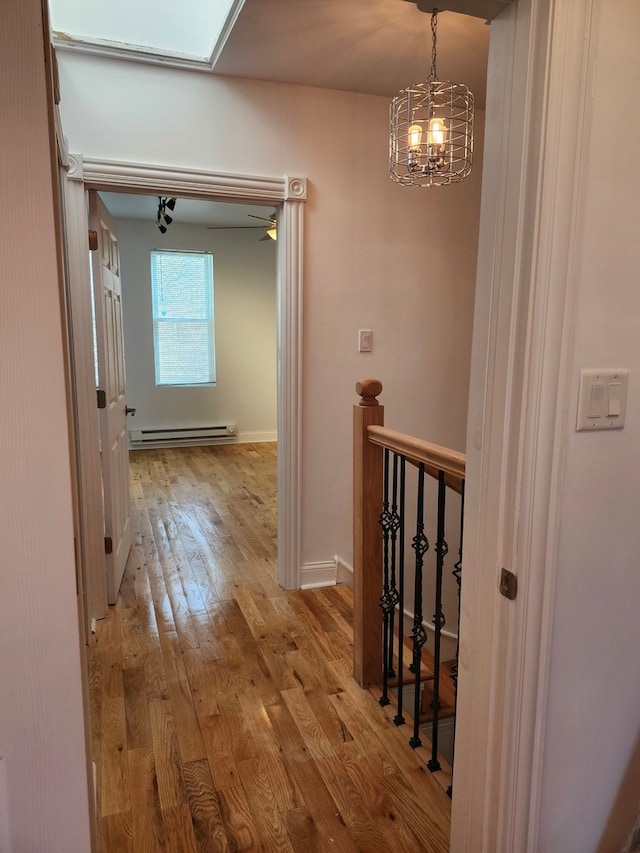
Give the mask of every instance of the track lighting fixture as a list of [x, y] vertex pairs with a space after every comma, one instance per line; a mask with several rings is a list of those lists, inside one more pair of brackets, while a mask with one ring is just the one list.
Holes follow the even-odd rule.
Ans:
[[173, 197], [166, 197], [158, 196], [159, 201], [157, 215], [156, 225], [162, 234], [166, 233], [168, 224], [169, 225], [173, 222], [173, 218], [166, 212], [167, 208], [172, 211], [174, 210], [177, 198]]

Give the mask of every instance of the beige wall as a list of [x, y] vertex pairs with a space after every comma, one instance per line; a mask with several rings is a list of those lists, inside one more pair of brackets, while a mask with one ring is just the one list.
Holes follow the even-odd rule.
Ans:
[[[302, 546], [304, 563], [331, 560], [336, 553], [351, 561], [351, 422], [355, 380], [367, 376], [382, 378], [389, 425], [459, 449], [464, 448], [479, 206], [482, 118], [479, 114], [477, 165], [472, 177], [460, 185], [427, 191], [396, 186], [388, 177], [387, 98], [228, 78], [68, 54], [61, 54], [62, 120], [72, 151], [88, 156], [198, 168], [242, 174], [305, 175], [309, 180], [309, 200], [305, 206], [303, 293], [303, 484]], [[373, 354], [357, 354], [358, 329], [373, 329]]]
[[62, 337], [44, 70], [40, 0], [10, 0], [3, 5], [0, 32], [1, 77], [0, 82], [0, 184], [6, 212], [0, 234], [0, 262], [3, 269], [0, 298], [0, 800], [0, 849], [44, 853], [87, 853], [90, 844], [80, 668], [80, 645], [76, 598], [72, 512]]

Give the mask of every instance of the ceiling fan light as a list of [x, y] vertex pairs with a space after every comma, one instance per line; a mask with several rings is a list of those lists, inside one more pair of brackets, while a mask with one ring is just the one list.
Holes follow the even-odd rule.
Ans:
[[275, 224], [274, 226], [267, 229], [266, 236], [274, 241], [277, 240], [277, 230]]

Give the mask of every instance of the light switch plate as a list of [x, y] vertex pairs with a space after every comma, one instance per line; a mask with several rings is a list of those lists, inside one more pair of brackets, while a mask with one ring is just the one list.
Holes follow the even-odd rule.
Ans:
[[372, 352], [372, 330], [359, 330], [358, 343], [358, 352]]
[[617, 429], [623, 428], [625, 419], [629, 369], [581, 369], [576, 431], [591, 431]]

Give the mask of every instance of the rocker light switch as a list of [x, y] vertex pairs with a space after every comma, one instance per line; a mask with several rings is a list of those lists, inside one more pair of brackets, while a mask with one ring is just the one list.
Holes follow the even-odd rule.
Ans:
[[607, 415], [610, 417], [619, 417], [621, 412], [621, 389], [622, 387], [620, 383], [616, 382], [617, 383], [610, 383], [608, 387], [608, 410]]
[[372, 352], [372, 330], [359, 330], [359, 343], [358, 352]]
[[601, 418], [604, 414], [605, 386], [601, 384], [595, 384], [591, 386], [590, 401], [588, 414], [588, 418]]
[[629, 369], [593, 369], [595, 370], [581, 370], [576, 431], [591, 431], [607, 429], [623, 429], [625, 417]]

